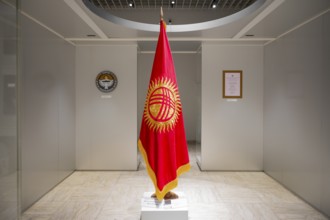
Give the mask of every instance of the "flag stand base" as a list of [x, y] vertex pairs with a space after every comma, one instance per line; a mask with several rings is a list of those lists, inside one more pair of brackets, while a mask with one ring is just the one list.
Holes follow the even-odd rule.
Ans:
[[175, 192], [179, 197], [178, 199], [168, 200], [163, 200], [159, 202], [157, 199], [151, 198], [152, 193], [154, 192], [145, 192], [141, 201], [141, 220], [156, 220], [154, 219], [161, 220], [188, 220], [188, 209], [187, 200], [185, 197], [183, 192]]

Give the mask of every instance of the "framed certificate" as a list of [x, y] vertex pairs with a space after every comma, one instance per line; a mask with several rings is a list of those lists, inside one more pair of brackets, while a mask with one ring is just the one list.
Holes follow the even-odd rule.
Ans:
[[242, 70], [224, 70], [223, 73], [223, 98], [242, 98]]

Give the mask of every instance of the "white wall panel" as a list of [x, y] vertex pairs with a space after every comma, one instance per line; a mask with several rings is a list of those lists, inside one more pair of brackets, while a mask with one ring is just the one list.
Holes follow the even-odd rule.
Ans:
[[[275, 42], [267, 46], [271, 50], [275, 52], [271, 53], [267, 53], [267, 49], [264, 56], [265, 62], [265, 73], [268, 80], [264, 80], [264, 127], [263, 125], [264, 131], [264, 156], [263, 154], [264, 162], [264, 168], [272, 177], [281, 182], [283, 181], [282, 174], [283, 164], [283, 160], [282, 155], [285, 148], [285, 135], [288, 131], [286, 127], [283, 127], [280, 119], [284, 120], [282, 112], [286, 110], [283, 107], [283, 100], [277, 97], [283, 96], [284, 90], [283, 76], [282, 76], [284, 72], [280, 63], [282, 60], [281, 56], [276, 57], [276, 54], [281, 50], [286, 49], [277, 42]], [[284, 132], [280, 132], [272, 133], [273, 130], [282, 131]], [[271, 111], [276, 112], [276, 114], [267, 114]], [[270, 69], [272, 70], [270, 73]]]
[[10, 7], [0, 0], [0, 219], [13, 220], [18, 218], [19, 201], [18, 200], [18, 165], [17, 125], [17, 74], [17, 36], [17, 11], [15, 7]]
[[202, 57], [201, 52], [197, 52], [195, 60], [196, 64], [196, 79], [198, 91], [197, 93], [197, 97], [196, 102], [197, 100], [197, 105], [196, 112], [197, 110], [196, 119], [196, 143], [195, 147], [196, 153], [196, 160], [198, 164], [201, 164], [201, 128], [202, 118], [201, 120], [202, 115], [201, 111], [202, 107], [201, 98], [201, 80], [202, 76], [201, 75], [202, 71], [201, 67], [202, 69], [201, 63], [202, 65]]
[[[57, 73], [58, 67], [46, 54], [50, 52], [53, 48], [49, 43], [49, 34], [48, 32], [26, 18], [22, 17], [22, 25], [24, 28], [22, 34], [23, 43], [22, 86], [22, 93], [21, 98], [23, 102], [21, 106], [22, 115], [21, 125], [22, 135], [21, 133], [22, 153], [22, 208], [25, 209], [39, 198], [57, 183], [58, 149], [58, 118]], [[39, 33], [37, 36], [32, 33]]]
[[22, 37], [21, 78], [21, 104], [19, 109], [21, 118], [20, 125], [21, 140], [22, 192], [22, 210], [26, 209], [58, 183], [75, 169], [74, 164], [75, 135], [74, 122], [74, 105], [75, 101], [74, 94], [74, 47], [24, 16], [21, 16]]
[[196, 54], [173, 54], [173, 56], [177, 77], [182, 105], [182, 111], [183, 109], [186, 137], [187, 141], [195, 141], [196, 139], [197, 122], [198, 114], [198, 99], [200, 99], [200, 87], [199, 87], [196, 79], [197, 71]]
[[67, 44], [58, 45], [60, 51], [58, 63], [59, 63], [59, 70], [58, 75], [60, 83], [58, 90], [59, 96], [59, 160], [59, 177], [60, 179], [64, 178], [73, 171], [76, 167], [75, 160], [76, 156], [75, 141], [75, 58], [75, 48]]
[[322, 44], [323, 52], [323, 60], [322, 58], [323, 66], [321, 78], [321, 119], [321, 134], [322, 156], [322, 171], [321, 173], [322, 177], [321, 200], [321, 210], [325, 212], [330, 217], [330, 158], [330, 120], [329, 114], [330, 110], [330, 101], [329, 97], [330, 91], [330, 61], [329, 63], [330, 57], [330, 13], [327, 13], [323, 18], [322, 34], [323, 40], [322, 38], [323, 46]]
[[[203, 170], [262, 170], [263, 152], [262, 146], [263, 124], [263, 48], [259, 46], [226, 46], [203, 44], [202, 47], [202, 131], [201, 162]], [[222, 98], [222, 70], [243, 70], [243, 98], [239, 99], [235, 102], [230, 102]]]
[[[84, 170], [133, 170], [137, 168], [137, 45], [123, 45], [121, 46], [77, 46], [76, 52], [76, 144], [77, 169]], [[109, 70], [115, 73], [118, 79], [118, 83], [117, 87], [113, 92], [106, 94], [99, 91], [95, 84], [95, 79], [98, 73], [105, 70]], [[108, 97], [112, 98], [104, 98], [104, 96]]]
[[308, 202], [329, 215], [329, 200], [330, 196], [329, 189], [329, 137], [329, 100], [328, 96], [329, 92], [329, 66], [327, 67], [329, 59], [329, 38], [326, 37], [330, 26], [325, 24], [330, 19], [328, 14], [309, 23], [265, 47], [265, 80], [264, 119], [264, 161], [265, 171]]
[[137, 105], [137, 110], [138, 116], [137, 114], [138, 124], [138, 134], [137, 134], [139, 137], [141, 127], [142, 117], [144, 109], [144, 106], [146, 98], [148, 87], [150, 79], [153, 62], [154, 54], [143, 54], [139, 53], [138, 56], [138, 61], [137, 72], [138, 76], [137, 81], [138, 92]]

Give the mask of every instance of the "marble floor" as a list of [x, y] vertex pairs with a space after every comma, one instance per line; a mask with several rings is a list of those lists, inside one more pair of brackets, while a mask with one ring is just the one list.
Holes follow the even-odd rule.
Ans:
[[[184, 192], [188, 201], [189, 212], [189, 220], [234, 220], [239, 219], [250, 220], [282, 220], [322, 220], [329, 219], [291, 193], [263, 172], [200, 172], [196, 163], [191, 156], [191, 171], [182, 175], [179, 179], [179, 186], [173, 191], [180, 191]], [[154, 190], [143, 163], [142, 162], [138, 171], [76, 171], [37, 202], [33, 206], [23, 213], [22, 220], [44, 220], [48, 219], [61, 220], [71, 220], [75, 219], [84, 220], [140, 220], [141, 200], [144, 192]]]

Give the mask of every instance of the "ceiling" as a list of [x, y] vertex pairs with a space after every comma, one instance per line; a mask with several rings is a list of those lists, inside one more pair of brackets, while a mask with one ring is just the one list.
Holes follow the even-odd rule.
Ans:
[[[120, 24], [125, 25], [127, 20], [147, 24], [154, 24], [153, 28], [149, 26], [144, 28], [139, 28], [140, 24], [135, 23], [131, 25], [131, 28], [152, 31], [158, 32], [159, 28], [158, 24], [160, 15], [160, 6], [165, 12], [165, 17], [168, 24], [171, 25], [173, 31], [173, 27], [179, 25], [176, 32], [192, 31], [192, 25], [186, 29], [181, 25], [189, 24], [195, 24], [203, 22], [212, 21], [226, 17], [230, 17], [230, 15], [236, 14], [236, 17], [240, 18], [261, 6], [266, 0], [82, 0], [87, 7], [96, 14], [105, 19], [115, 23], [119, 19], [127, 19]], [[209, 29], [210, 25], [203, 23], [199, 29]], [[246, 13], [236, 13], [244, 11]], [[233, 19], [229, 19], [230, 23]], [[217, 23], [215, 26], [219, 26]]]
[[136, 9], [143, 9], [158, 8], [161, 6], [164, 8], [186, 8], [190, 9], [194, 8], [203, 9], [212, 9], [214, 4], [214, 7], [219, 6], [216, 8], [222, 9], [229, 8], [232, 10], [240, 10], [250, 5], [257, 0], [197, 0], [140, 0], [87, 0], [92, 3], [96, 6], [105, 9], [125, 9], [129, 8]]
[[[164, 8], [164, 20], [168, 23], [167, 27], [168, 37], [171, 44], [172, 51], [177, 52], [196, 52], [201, 43], [224, 44], [264, 45], [272, 41], [305, 23], [311, 21], [315, 18], [325, 13], [330, 11], [330, 0], [264, 0], [264, 3], [252, 13], [247, 13], [240, 17], [222, 23], [218, 26], [207, 29], [179, 32], [181, 31], [173, 31], [175, 27], [175, 19], [172, 24], [168, 24], [170, 9], [178, 17], [189, 17], [196, 8], [185, 6], [187, 2], [192, 2], [191, 5], [201, 5], [199, 10], [209, 11], [210, 0], [177, 0], [179, 4], [172, 8], [165, 4], [169, 4], [169, 0], [167, 3], [163, 2]], [[82, 0], [21, 0], [22, 14], [38, 23], [74, 45], [96, 45], [119, 44], [134, 44], [138, 43], [139, 47], [142, 52], [153, 52], [158, 35], [158, 31], [147, 31], [128, 27], [119, 23], [109, 21], [95, 14], [85, 6]], [[158, 5], [160, 0], [134, 0], [137, 9], [127, 9], [134, 15], [134, 11], [148, 10], [143, 8], [148, 6], [152, 7], [151, 2]], [[232, 4], [231, 6], [237, 9], [240, 5], [249, 4], [249, 0], [227, 0], [221, 0], [217, 3], [219, 8], [226, 7], [227, 3]], [[109, 8], [113, 7], [110, 3], [114, 3], [119, 7], [121, 1], [122, 5], [129, 2], [129, 0], [95, 0], [102, 4], [109, 4]], [[180, 5], [186, 7], [184, 11], [174, 8]], [[0, 0], [6, 3], [10, 4], [10, 0]], [[156, 9], [151, 9], [159, 14], [157, 6]], [[149, 17], [142, 13], [141, 17]], [[159, 17], [154, 19], [158, 22]], [[201, 15], [199, 19], [203, 19]]]

